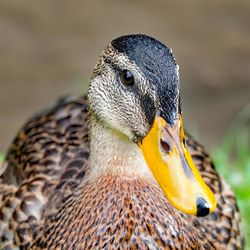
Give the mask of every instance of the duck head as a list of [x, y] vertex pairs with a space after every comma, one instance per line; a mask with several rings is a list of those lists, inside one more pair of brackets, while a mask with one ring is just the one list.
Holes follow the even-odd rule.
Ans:
[[170, 49], [160, 42], [151, 37], [143, 35], [129, 35], [114, 39], [101, 56], [99, 61], [94, 70], [88, 95], [90, 111], [101, 123], [126, 137], [133, 143], [138, 145], [150, 170], [167, 198], [173, 206], [185, 213], [200, 216], [205, 216], [214, 210], [216, 206], [216, 199], [210, 188], [206, 185], [199, 173], [189, 152], [185, 141], [180, 100], [179, 70], [174, 57]]

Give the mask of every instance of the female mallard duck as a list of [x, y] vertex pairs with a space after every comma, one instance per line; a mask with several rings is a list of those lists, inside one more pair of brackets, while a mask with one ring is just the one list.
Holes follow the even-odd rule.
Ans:
[[210, 158], [202, 146], [184, 134], [181, 115], [178, 67], [170, 49], [155, 39], [144, 35], [130, 35], [114, 39], [101, 56], [94, 70], [88, 93], [88, 99], [70, 97], [62, 99], [53, 106], [29, 120], [18, 134], [6, 157], [7, 167], [2, 175], [0, 183], [0, 249], [7, 249], [233, 249], [241, 249], [242, 239], [239, 227], [240, 219], [234, 195], [227, 184], [219, 177]]

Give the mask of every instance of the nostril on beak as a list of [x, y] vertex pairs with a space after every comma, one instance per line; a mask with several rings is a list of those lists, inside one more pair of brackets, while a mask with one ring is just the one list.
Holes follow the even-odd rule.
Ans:
[[208, 204], [204, 198], [200, 197], [198, 197], [196, 201], [197, 211], [197, 216], [199, 217], [203, 217], [209, 214], [210, 210], [210, 208]]
[[166, 142], [162, 140], [160, 140], [160, 142], [161, 146], [165, 153], [168, 153], [172, 150], [171, 149], [170, 145]]

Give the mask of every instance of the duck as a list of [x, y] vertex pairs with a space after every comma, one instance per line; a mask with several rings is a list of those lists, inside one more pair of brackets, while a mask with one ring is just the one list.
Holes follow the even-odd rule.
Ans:
[[184, 131], [180, 93], [179, 67], [171, 49], [159, 41], [147, 35], [135, 34], [115, 38], [102, 52], [91, 77], [88, 94], [80, 96], [64, 96], [49, 107], [33, 116], [23, 125], [6, 154], [5, 161], [1, 168], [0, 187], [0, 249], [10, 250], [25, 249], [33, 250], [56, 249], [235, 249], [243, 249], [243, 238], [240, 223], [240, 216], [234, 193], [224, 179], [218, 174], [211, 158], [205, 148]]

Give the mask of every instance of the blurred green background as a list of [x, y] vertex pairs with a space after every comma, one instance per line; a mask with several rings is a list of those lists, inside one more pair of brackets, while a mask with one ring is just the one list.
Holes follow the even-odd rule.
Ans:
[[220, 171], [233, 186], [237, 194], [241, 210], [244, 217], [245, 234], [248, 238], [250, 234], [250, 217], [248, 213], [250, 209], [250, 162], [249, 155], [250, 99], [250, 0], [242, 0], [201, 1], [195, 0], [174, 1], [160, 0], [130, 0], [126, 1], [116, 0], [82, 1], [50, 0], [36, 1], [14, 0], [0, 0], [0, 152], [4, 152], [12, 140], [18, 129], [31, 114], [52, 102], [57, 97], [66, 93], [82, 94], [86, 91], [92, 70], [102, 49], [114, 38], [120, 35], [132, 33], [143, 33], [153, 36], [172, 48], [180, 66], [180, 70], [185, 127], [189, 129], [202, 144], [206, 145], [212, 154]]

